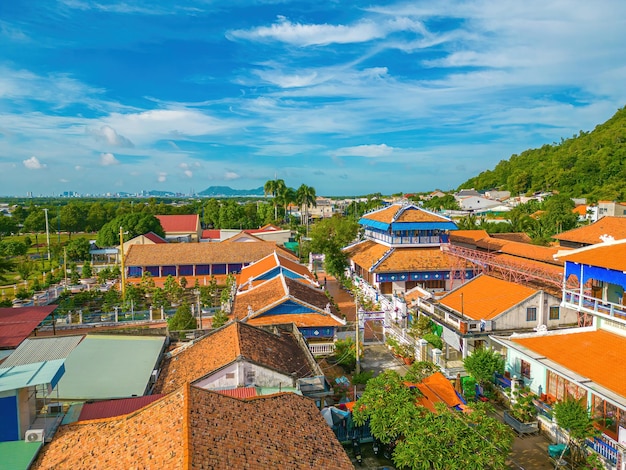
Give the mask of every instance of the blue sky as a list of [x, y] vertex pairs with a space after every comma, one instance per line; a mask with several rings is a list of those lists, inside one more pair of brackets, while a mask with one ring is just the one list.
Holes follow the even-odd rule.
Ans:
[[332, 0], [313, 2], [234, 0], [224, 1], [196, 0], [160, 1], [17, 0], [0, 2], [0, 195], [50, 195], [68, 191], [93, 194], [156, 189], [187, 193], [218, 184], [240, 189], [256, 188], [276, 175], [293, 188], [306, 183], [323, 196], [448, 190], [515, 153], [556, 141], [605, 121], [626, 103], [626, 3], [622, 0], [541, 0], [375, 2]]

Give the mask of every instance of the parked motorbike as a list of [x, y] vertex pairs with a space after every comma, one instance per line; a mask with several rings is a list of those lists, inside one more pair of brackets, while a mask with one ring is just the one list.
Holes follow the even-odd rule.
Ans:
[[373, 452], [375, 456], [378, 456], [381, 450], [380, 442], [376, 439], [374, 439], [373, 442], [372, 446]]
[[363, 465], [363, 460], [360, 443], [359, 439], [355, 437], [352, 441], [352, 448], [355, 459], [358, 463], [359, 465]]

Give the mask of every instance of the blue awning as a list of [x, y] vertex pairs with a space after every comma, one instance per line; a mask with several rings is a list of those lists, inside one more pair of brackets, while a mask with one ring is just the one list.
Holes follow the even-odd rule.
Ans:
[[365, 218], [361, 218], [359, 221], [359, 224], [365, 226], [385, 231], [389, 229], [389, 224], [387, 223], [382, 222]]
[[50, 384], [53, 389], [66, 371], [64, 365], [65, 359], [54, 360], [4, 368], [0, 368], [0, 392], [11, 390], [16, 390], [32, 386]]
[[[620, 271], [616, 271], [605, 268], [587, 265], [566, 261], [565, 266], [565, 272], [566, 278], [573, 274], [578, 278], [580, 283], [584, 284], [589, 280], [596, 280], [618, 285], [626, 289], [626, 274]], [[580, 279], [581, 275], [581, 267], [582, 265], [582, 279]]]
[[443, 221], [441, 222], [395, 222], [391, 224], [392, 231], [401, 230], [409, 230], [407, 231], [416, 230], [457, 230], [457, 225], [453, 222]]

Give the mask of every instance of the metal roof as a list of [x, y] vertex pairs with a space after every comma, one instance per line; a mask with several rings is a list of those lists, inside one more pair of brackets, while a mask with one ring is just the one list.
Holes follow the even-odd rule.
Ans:
[[392, 231], [399, 230], [456, 230], [458, 226], [453, 222], [443, 220], [439, 222], [432, 221], [418, 222], [394, 222], [388, 223], [361, 217], [359, 224], [380, 230], [387, 231], [391, 227]]
[[59, 399], [68, 400], [91, 400], [121, 398], [144, 395], [148, 388], [152, 372], [158, 365], [166, 338], [158, 337], [118, 335], [87, 335], [70, 354], [65, 363], [66, 372], [58, 384]]
[[84, 337], [84, 335], [76, 335], [74, 336], [31, 338], [25, 339], [15, 351], [2, 363], [2, 367], [9, 367], [59, 359], [66, 359]]
[[25, 470], [29, 469], [43, 444], [42, 442], [28, 442], [19, 440], [19, 441], [0, 442], [0, 462], [2, 462], [2, 468], [5, 468], [15, 470]]
[[82, 421], [106, 418], [124, 415], [138, 410], [165, 396], [164, 394], [154, 394], [140, 397], [102, 401], [93, 403], [85, 403], [77, 420]]
[[48, 305], [48, 306], [9, 308], [0, 308], [0, 348], [5, 349], [14, 349], [37, 328], [40, 323], [58, 307], [58, 305]]
[[64, 359], [41, 362], [5, 368], [0, 368], [0, 392], [15, 390], [38, 385], [49, 384], [53, 387], [57, 384], [64, 371]]

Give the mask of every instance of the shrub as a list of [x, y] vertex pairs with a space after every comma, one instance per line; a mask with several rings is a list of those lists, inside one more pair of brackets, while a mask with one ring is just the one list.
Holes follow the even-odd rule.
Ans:
[[442, 349], [443, 347], [443, 342], [441, 338], [435, 334], [431, 333], [428, 333], [423, 336], [424, 341], [425, 340], [434, 347], [438, 349]]

